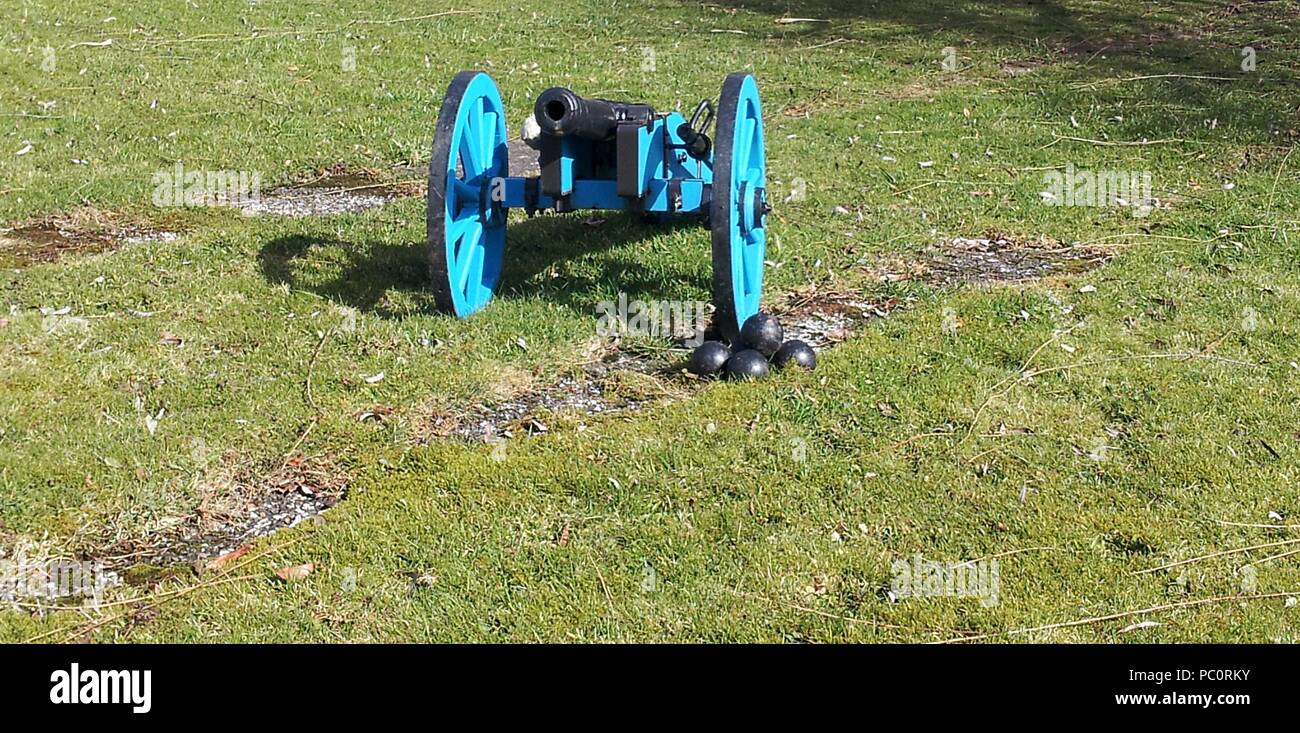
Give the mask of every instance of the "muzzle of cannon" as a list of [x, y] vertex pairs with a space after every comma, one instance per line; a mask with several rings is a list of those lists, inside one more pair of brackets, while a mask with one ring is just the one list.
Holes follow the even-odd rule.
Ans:
[[583, 98], [567, 88], [553, 87], [545, 91], [539, 96], [534, 109], [534, 116], [543, 133], [557, 137], [572, 136], [594, 141], [606, 141], [614, 138], [619, 124], [630, 123], [648, 125], [655, 118], [655, 112], [649, 105]]

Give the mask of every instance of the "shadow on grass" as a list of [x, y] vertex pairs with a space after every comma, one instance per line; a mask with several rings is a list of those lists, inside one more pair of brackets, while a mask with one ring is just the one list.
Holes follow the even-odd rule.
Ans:
[[[607, 212], [605, 221], [597, 226], [587, 225], [581, 217], [544, 215], [508, 225], [504, 269], [496, 298], [539, 297], [586, 314], [591, 312], [596, 301], [621, 291], [631, 299], [669, 298], [684, 285], [706, 289], [709, 285], [708, 269], [661, 260], [649, 268], [634, 245], [665, 232], [694, 229], [699, 233], [701, 262], [708, 264], [710, 241], [708, 230], [691, 219], [681, 218], [654, 225], [642, 222], [638, 215], [621, 212]], [[260, 272], [268, 282], [316, 292], [326, 299], [384, 317], [403, 317], [412, 314], [411, 307], [394, 307], [389, 296], [396, 292], [411, 297], [417, 313], [439, 313], [431, 293], [426, 242], [351, 241], [322, 234], [294, 234], [267, 241], [258, 254]], [[558, 265], [582, 260], [581, 266], [561, 269]]]
[[[1124, 131], [1136, 138], [1176, 136], [1212, 119], [1219, 130], [1253, 134], [1251, 142], [1266, 143], [1278, 129], [1295, 128], [1294, 111], [1300, 101], [1296, 80], [1285, 59], [1298, 15], [1289, 3], [1220, 3], [1201, 0], [1162, 4], [1127, 2], [1063, 2], [1055, 0], [921, 0], [912, 3], [883, 0], [723, 0], [719, 5], [773, 17], [769, 41], [792, 41], [802, 46], [835, 45], [841, 49], [862, 48], [864, 56], [876, 57], [883, 46], [902, 43], [933, 44], [933, 54], [922, 61], [925, 72], [940, 73], [945, 48], [954, 47], [962, 65], [980, 57], [1032, 62], [1027, 68], [1056, 63], [1068, 64], [1069, 87], [1088, 91], [1086, 102], [1135, 106], [1153, 111]], [[1242, 66], [1246, 45], [1259, 55], [1258, 68]], [[1150, 82], [1137, 86], [1117, 82], [1143, 76]], [[800, 18], [821, 21], [774, 23], [777, 18]]]

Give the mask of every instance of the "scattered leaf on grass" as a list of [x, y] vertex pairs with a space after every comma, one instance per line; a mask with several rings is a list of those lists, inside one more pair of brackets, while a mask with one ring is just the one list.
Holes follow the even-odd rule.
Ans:
[[526, 430], [528, 434], [539, 434], [548, 432], [548, 426], [534, 416], [527, 415], [520, 419], [520, 427]]
[[147, 431], [151, 436], [155, 434], [161, 420], [165, 414], [165, 408], [160, 408], [156, 415], [150, 415], [146, 414], [145, 419], [145, 426]]
[[315, 568], [314, 563], [308, 563], [300, 565], [294, 566], [289, 566], [276, 571], [276, 575], [281, 579], [287, 582], [290, 582], [304, 579], [312, 573]]
[[381, 371], [376, 374], [370, 376], [364, 377], [364, 381], [368, 384], [376, 384], [384, 380], [386, 375], [384, 371]]
[[159, 339], [160, 344], [170, 346], [181, 347], [185, 341], [169, 331], [164, 330], [160, 332]]
[[368, 409], [361, 411], [358, 415], [357, 419], [362, 422], [369, 421], [373, 421], [382, 423], [387, 421], [387, 418], [393, 414], [395, 410], [393, 407], [385, 405], [376, 405]]
[[211, 559], [205, 565], [206, 570], [211, 571], [220, 569], [232, 562], [248, 554], [251, 548], [251, 545], [244, 545], [232, 551]]
[[827, 579], [823, 576], [819, 574], [812, 575], [812, 584], [805, 590], [812, 595], [824, 595], [827, 591]]

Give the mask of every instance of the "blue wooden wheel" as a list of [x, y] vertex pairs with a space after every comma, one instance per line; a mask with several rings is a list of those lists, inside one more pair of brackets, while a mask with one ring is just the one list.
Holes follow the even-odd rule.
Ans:
[[493, 80], [485, 72], [463, 71], [456, 75], [446, 93], [435, 130], [428, 181], [427, 208], [428, 256], [436, 304], [442, 311], [464, 318], [486, 305], [496, 289], [501, 273], [505, 242], [506, 211], [491, 199], [491, 179], [508, 176], [506, 122], [500, 94]]
[[713, 248], [713, 296], [717, 325], [725, 336], [734, 340], [745, 320], [760, 309], [766, 239], [766, 218], [769, 208], [766, 197], [766, 167], [761, 107], [756, 82], [750, 73], [732, 73], [724, 81], [718, 108], [710, 217]]

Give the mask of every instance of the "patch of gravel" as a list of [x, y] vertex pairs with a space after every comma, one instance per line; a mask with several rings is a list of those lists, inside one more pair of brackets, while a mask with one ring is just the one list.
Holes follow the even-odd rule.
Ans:
[[511, 176], [527, 176], [540, 174], [538, 151], [534, 150], [518, 139], [513, 139], [508, 144], [508, 169]]
[[801, 340], [816, 349], [824, 349], [846, 338], [858, 321], [842, 311], [823, 312], [817, 311], [802, 316], [796, 319], [788, 319], [783, 322], [784, 339], [789, 340]]
[[994, 235], [981, 238], [954, 237], [940, 242], [929, 250], [928, 272], [924, 279], [932, 284], [947, 285], [962, 283], [1003, 283], [1024, 281], [1061, 273], [1080, 272], [1099, 266], [1109, 259], [1109, 254], [1086, 248], [1064, 245], [1044, 239], [1030, 242], [1019, 242], [1005, 236]]
[[402, 196], [396, 187], [377, 184], [359, 184], [355, 185], [316, 185], [297, 187], [278, 187], [266, 193], [240, 201], [237, 206], [244, 216], [253, 217], [270, 215], [297, 218], [355, 213], [382, 206]]
[[246, 507], [242, 515], [226, 523], [216, 523], [208, 526], [196, 525], [189, 526], [150, 549], [148, 555], [134, 558], [161, 566], [194, 563], [201, 560], [214, 558], [233, 551], [255, 539], [298, 524], [321, 514], [336, 504], [337, 499], [299, 490], [287, 491], [269, 491], [258, 501]]
[[137, 231], [124, 234], [122, 241], [127, 244], [139, 244], [153, 242], [163, 242], [168, 243], [177, 241], [180, 237], [180, 233], [169, 231]]
[[564, 377], [543, 391], [528, 394], [489, 406], [481, 406], [454, 428], [452, 434], [464, 440], [494, 442], [512, 437], [516, 434], [534, 435], [546, 432], [549, 428], [542, 419], [547, 413], [573, 410], [592, 415], [639, 409], [646, 404], [641, 401], [624, 399], [608, 393], [599, 380]]
[[205, 479], [208, 485], [195, 512], [171, 527], [97, 551], [96, 556], [106, 558], [105, 565], [124, 574], [129, 582], [151, 578], [147, 568], [171, 568], [199, 563], [234, 551], [256, 539], [318, 516], [346, 497], [349, 478], [328, 459], [296, 456], [268, 474], [255, 474], [245, 468], [234, 474], [221, 471]]
[[772, 311], [781, 320], [784, 338], [801, 340], [818, 350], [829, 348], [847, 339], [856, 329], [869, 320], [886, 316], [902, 304], [897, 298], [888, 298], [872, 300], [863, 299], [860, 293], [849, 291], [823, 290], [807, 287], [787, 293], [783, 302]]

